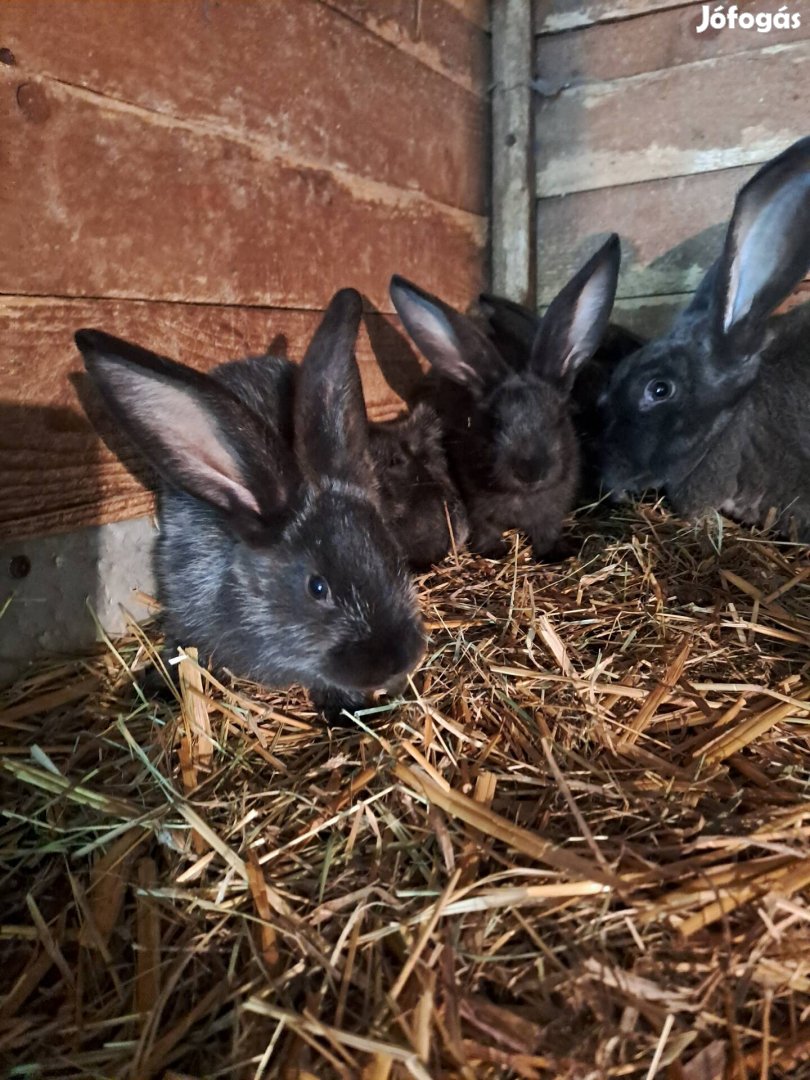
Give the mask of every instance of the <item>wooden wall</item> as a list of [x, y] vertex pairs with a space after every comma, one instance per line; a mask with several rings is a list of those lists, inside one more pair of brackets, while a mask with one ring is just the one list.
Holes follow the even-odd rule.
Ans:
[[[82, 366], [71, 339], [76, 327], [98, 326], [203, 368], [274, 345], [298, 360], [330, 294], [351, 284], [367, 295], [368, 327], [396, 390], [411, 370], [387, 330], [389, 275], [400, 272], [463, 306], [483, 284], [486, 220], [489, 43], [486, 0], [160, 0], [3, 0], [0, 27], [0, 226], [3, 238], [0, 282], [0, 532], [10, 538], [139, 516], [151, 507], [148, 494], [94, 436], [79, 406], [72, 380]], [[371, 416], [384, 416], [396, 409], [396, 393], [376, 369], [368, 334], [364, 332], [358, 352]]]
[[743, 10], [801, 13], [802, 27], [765, 33], [729, 28], [697, 34], [702, 4], [674, 0], [534, 0], [535, 74], [541, 79], [535, 98], [536, 273], [538, 302], [545, 305], [567, 278], [610, 230], [622, 236], [623, 260], [617, 307], [623, 321], [646, 331], [666, 326], [674, 310], [682, 306], [718, 252], [736, 191], [759, 165], [810, 131], [810, 11], [803, 0], [738, 5]]

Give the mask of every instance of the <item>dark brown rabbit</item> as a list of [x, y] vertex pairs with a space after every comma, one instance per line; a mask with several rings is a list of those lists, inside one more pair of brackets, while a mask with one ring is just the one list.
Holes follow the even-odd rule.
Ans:
[[423, 655], [424, 637], [414, 592], [397, 544], [383, 520], [369, 451], [365, 407], [353, 350], [361, 312], [360, 294], [347, 288], [334, 296], [300, 366], [270, 355], [223, 364], [208, 376], [95, 330], [80, 330], [75, 337], [92, 379], [116, 420], [161, 475], [157, 574], [168, 643], [198, 646], [206, 661], [271, 686], [304, 685], [329, 722], [368, 703], [373, 690], [398, 690]]
[[536, 558], [548, 555], [556, 548], [564, 518], [574, 504], [579, 480], [579, 449], [570, 411], [570, 394], [577, 372], [595, 351], [605, 330], [615, 294], [620, 256], [618, 236], [613, 235], [558, 294], [539, 326], [527, 364], [519, 371], [510, 365], [474, 321], [400, 277], [392, 278], [391, 297], [406, 329], [433, 368], [431, 399], [441, 418], [452, 472], [464, 499], [470, 522], [470, 547], [484, 555], [502, 555], [508, 548], [501, 534], [514, 527], [528, 534]]
[[708, 272], [690, 304], [677, 318], [669, 332], [619, 363], [604, 397], [606, 424], [605, 481], [618, 493], [655, 488], [663, 490], [677, 512], [690, 518], [714, 510], [752, 524], [773, 520], [779, 531], [810, 541], [810, 304], [775, 319], [768, 318], [810, 269], [810, 137], [805, 137], [762, 167], [739, 192], [720, 258]]
[[[571, 397], [572, 415], [580, 446], [581, 476], [578, 500], [580, 504], [597, 500], [601, 493], [603, 452], [602, 439], [603, 419], [601, 404], [614, 370], [621, 360], [635, 352], [645, 344], [645, 339], [625, 327], [611, 321], [593, 357], [581, 366], [576, 377]], [[528, 363], [534, 339], [540, 327], [541, 317], [526, 307], [501, 296], [484, 293], [479, 298], [485, 331], [503, 357], [517, 370], [523, 370]]]
[[370, 447], [379, 483], [382, 512], [413, 568], [421, 570], [442, 560], [455, 545], [460, 548], [466, 541], [469, 531], [466, 512], [460, 496], [450, 477], [443, 444], [443, 433], [438, 415], [427, 403], [421, 402], [410, 412], [389, 421], [370, 425]]

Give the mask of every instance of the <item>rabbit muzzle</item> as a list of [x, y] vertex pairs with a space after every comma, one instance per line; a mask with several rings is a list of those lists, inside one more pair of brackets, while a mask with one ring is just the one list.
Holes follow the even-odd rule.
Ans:
[[383, 692], [396, 695], [402, 691], [407, 684], [408, 677], [420, 664], [425, 652], [425, 637], [421, 622], [398, 628], [397, 632], [379, 633], [365, 640], [339, 645], [331, 651], [328, 658], [330, 670], [329, 674], [338, 684], [367, 693]]

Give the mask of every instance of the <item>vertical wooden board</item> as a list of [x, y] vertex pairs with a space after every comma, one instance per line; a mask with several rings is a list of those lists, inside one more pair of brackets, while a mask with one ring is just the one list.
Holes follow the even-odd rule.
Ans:
[[544, 99], [536, 111], [537, 193], [541, 197], [757, 163], [767, 160], [807, 132], [807, 103], [805, 89], [810, 78], [810, 44], [802, 41], [692, 64], [612, 82], [592, 84], [562, 92], [557, 98]]
[[489, 58], [489, 38], [482, 26], [470, 19], [462, 8], [441, 0], [424, 3], [413, 0], [323, 0], [330, 6], [380, 38], [479, 97], [485, 97], [488, 80]]
[[535, 8], [535, 28], [538, 33], [555, 33], [602, 22], [610, 22], [632, 18], [650, 12], [683, 6], [685, 0], [534, 0]]
[[[70, 300], [5, 297], [0, 300], [0, 383], [6, 390], [0, 409], [0, 530], [10, 539], [118, 520], [148, 512], [152, 501], [142, 482], [151, 476], [136, 451], [112, 432], [116, 449], [123, 457], [123, 464], [95, 434], [79, 401], [82, 396], [102, 430], [110, 434], [109, 418], [95, 400], [82, 391], [83, 365], [72, 335], [81, 326], [96, 326], [204, 370], [226, 360], [271, 350], [299, 361], [320, 318], [320, 312], [106, 300]], [[358, 342], [357, 354], [370, 418], [381, 419], [395, 414], [402, 406], [397, 394], [408, 393], [420, 374], [420, 364], [397, 329], [398, 319], [368, 312]]]
[[[765, 44], [769, 46], [806, 39], [810, 34], [810, 25], [771, 30], [767, 35], [737, 27], [718, 32], [711, 30], [698, 34], [697, 27], [703, 23], [703, 3], [697, 1], [683, 6], [660, 10], [622, 21], [598, 23], [562, 34], [542, 35], [537, 38], [536, 69], [538, 75], [555, 87], [577, 82], [606, 81], [674, 67], [719, 56], [758, 50]], [[788, 13], [799, 13], [805, 0], [786, 0], [784, 6]]]
[[547, 304], [610, 232], [618, 232], [622, 241], [622, 263], [617, 296], [626, 297], [689, 292], [695, 288], [714, 259], [719, 255], [737, 192], [756, 170], [755, 165], [741, 168], [577, 193], [540, 200], [537, 205], [538, 303]]
[[2, 44], [14, 53], [18, 81], [41, 74], [166, 115], [175, 116], [261, 143], [263, 154], [336, 173], [350, 173], [398, 188], [421, 191], [440, 202], [480, 214], [485, 206], [486, 101], [360, 28], [341, 13], [315, 0], [212, 2], [117, 0], [113, 3], [66, 0], [3, 0]]
[[519, 302], [527, 302], [532, 288], [532, 241], [531, 88], [531, 0], [504, 0], [493, 8], [492, 37], [493, 77], [492, 113], [493, 123], [492, 156], [492, 286], [495, 291]]
[[297, 167], [281, 162], [249, 138], [239, 140], [121, 105], [51, 81], [32, 80], [21, 84], [13, 68], [0, 68], [0, 117], [6, 136], [0, 149], [4, 182], [15, 195], [2, 211], [5, 248], [15, 255], [0, 262], [0, 291], [11, 294], [112, 296], [321, 309], [333, 291], [350, 283], [368, 295], [374, 305], [390, 311], [387, 289], [390, 273], [403, 272], [454, 303], [465, 304], [481, 285], [485, 220], [423, 200], [418, 194], [391, 191], [333, 171]]

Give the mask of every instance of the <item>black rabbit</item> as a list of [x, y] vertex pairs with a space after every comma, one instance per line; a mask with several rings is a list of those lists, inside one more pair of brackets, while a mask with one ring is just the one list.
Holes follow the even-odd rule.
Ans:
[[[603, 416], [600, 403], [604, 396], [613, 371], [620, 361], [643, 346], [646, 340], [632, 331], [611, 321], [594, 356], [582, 365], [576, 377], [571, 395], [572, 417], [579, 441], [581, 458], [581, 473], [579, 502], [591, 502], [599, 497], [601, 485]], [[485, 331], [501, 354], [517, 371], [524, 368], [530, 355], [533, 342], [541, 322], [541, 317], [522, 305], [501, 296], [483, 293], [479, 298]]]
[[376, 689], [399, 689], [424, 652], [424, 636], [414, 592], [401, 554], [383, 519], [369, 449], [364, 400], [353, 350], [361, 312], [360, 294], [347, 288], [334, 296], [300, 366], [269, 355], [223, 364], [208, 376], [95, 330], [80, 330], [75, 336], [89, 373], [113, 416], [162, 477], [156, 567], [168, 643], [196, 645], [206, 660], [269, 686], [304, 685], [329, 721], [339, 721], [342, 710], [362, 707]]
[[434, 369], [430, 396], [442, 420], [451, 468], [466, 505], [470, 521], [470, 547], [485, 555], [502, 555], [508, 548], [501, 534], [511, 527], [527, 532], [537, 559], [554, 552], [565, 516], [574, 504], [579, 478], [579, 451], [570, 413], [570, 394], [577, 372], [595, 351], [605, 330], [615, 293], [620, 257], [618, 236], [613, 235], [571, 280], [552, 302], [535, 336], [528, 361], [520, 371], [512, 367], [472, 319], [396, 275], [391, 282], [391, 297], [406, 329]]
[[443, 434], [438, 415], [426, 402], [420, 402], [411, 412], [385, 422], [370, 425], [370, 445], [379, 483], [383, 516], [391, 528], [412, 567], [422, 569], [438, 562], [448, 554], [454, 544], [460, 548], [466, 541], [469, 530], [464, 504], [450, 477], [442, 440]]
[[810, 542], [810, 305], [777, 319], [768, 318], [810, 268], [810, 137], [803, 138], [759, 170], [739, 191], [720, 257], [706, 275], [688, 308], [676, 319], [669, 333], [618, 364], [604, 399], [606, 420], [605, 482], [618, 493], [656, 488], [664, 491], [677, 513], [692, 518], [714, 509], [747, 523], [773, 522], [780, 531]]

